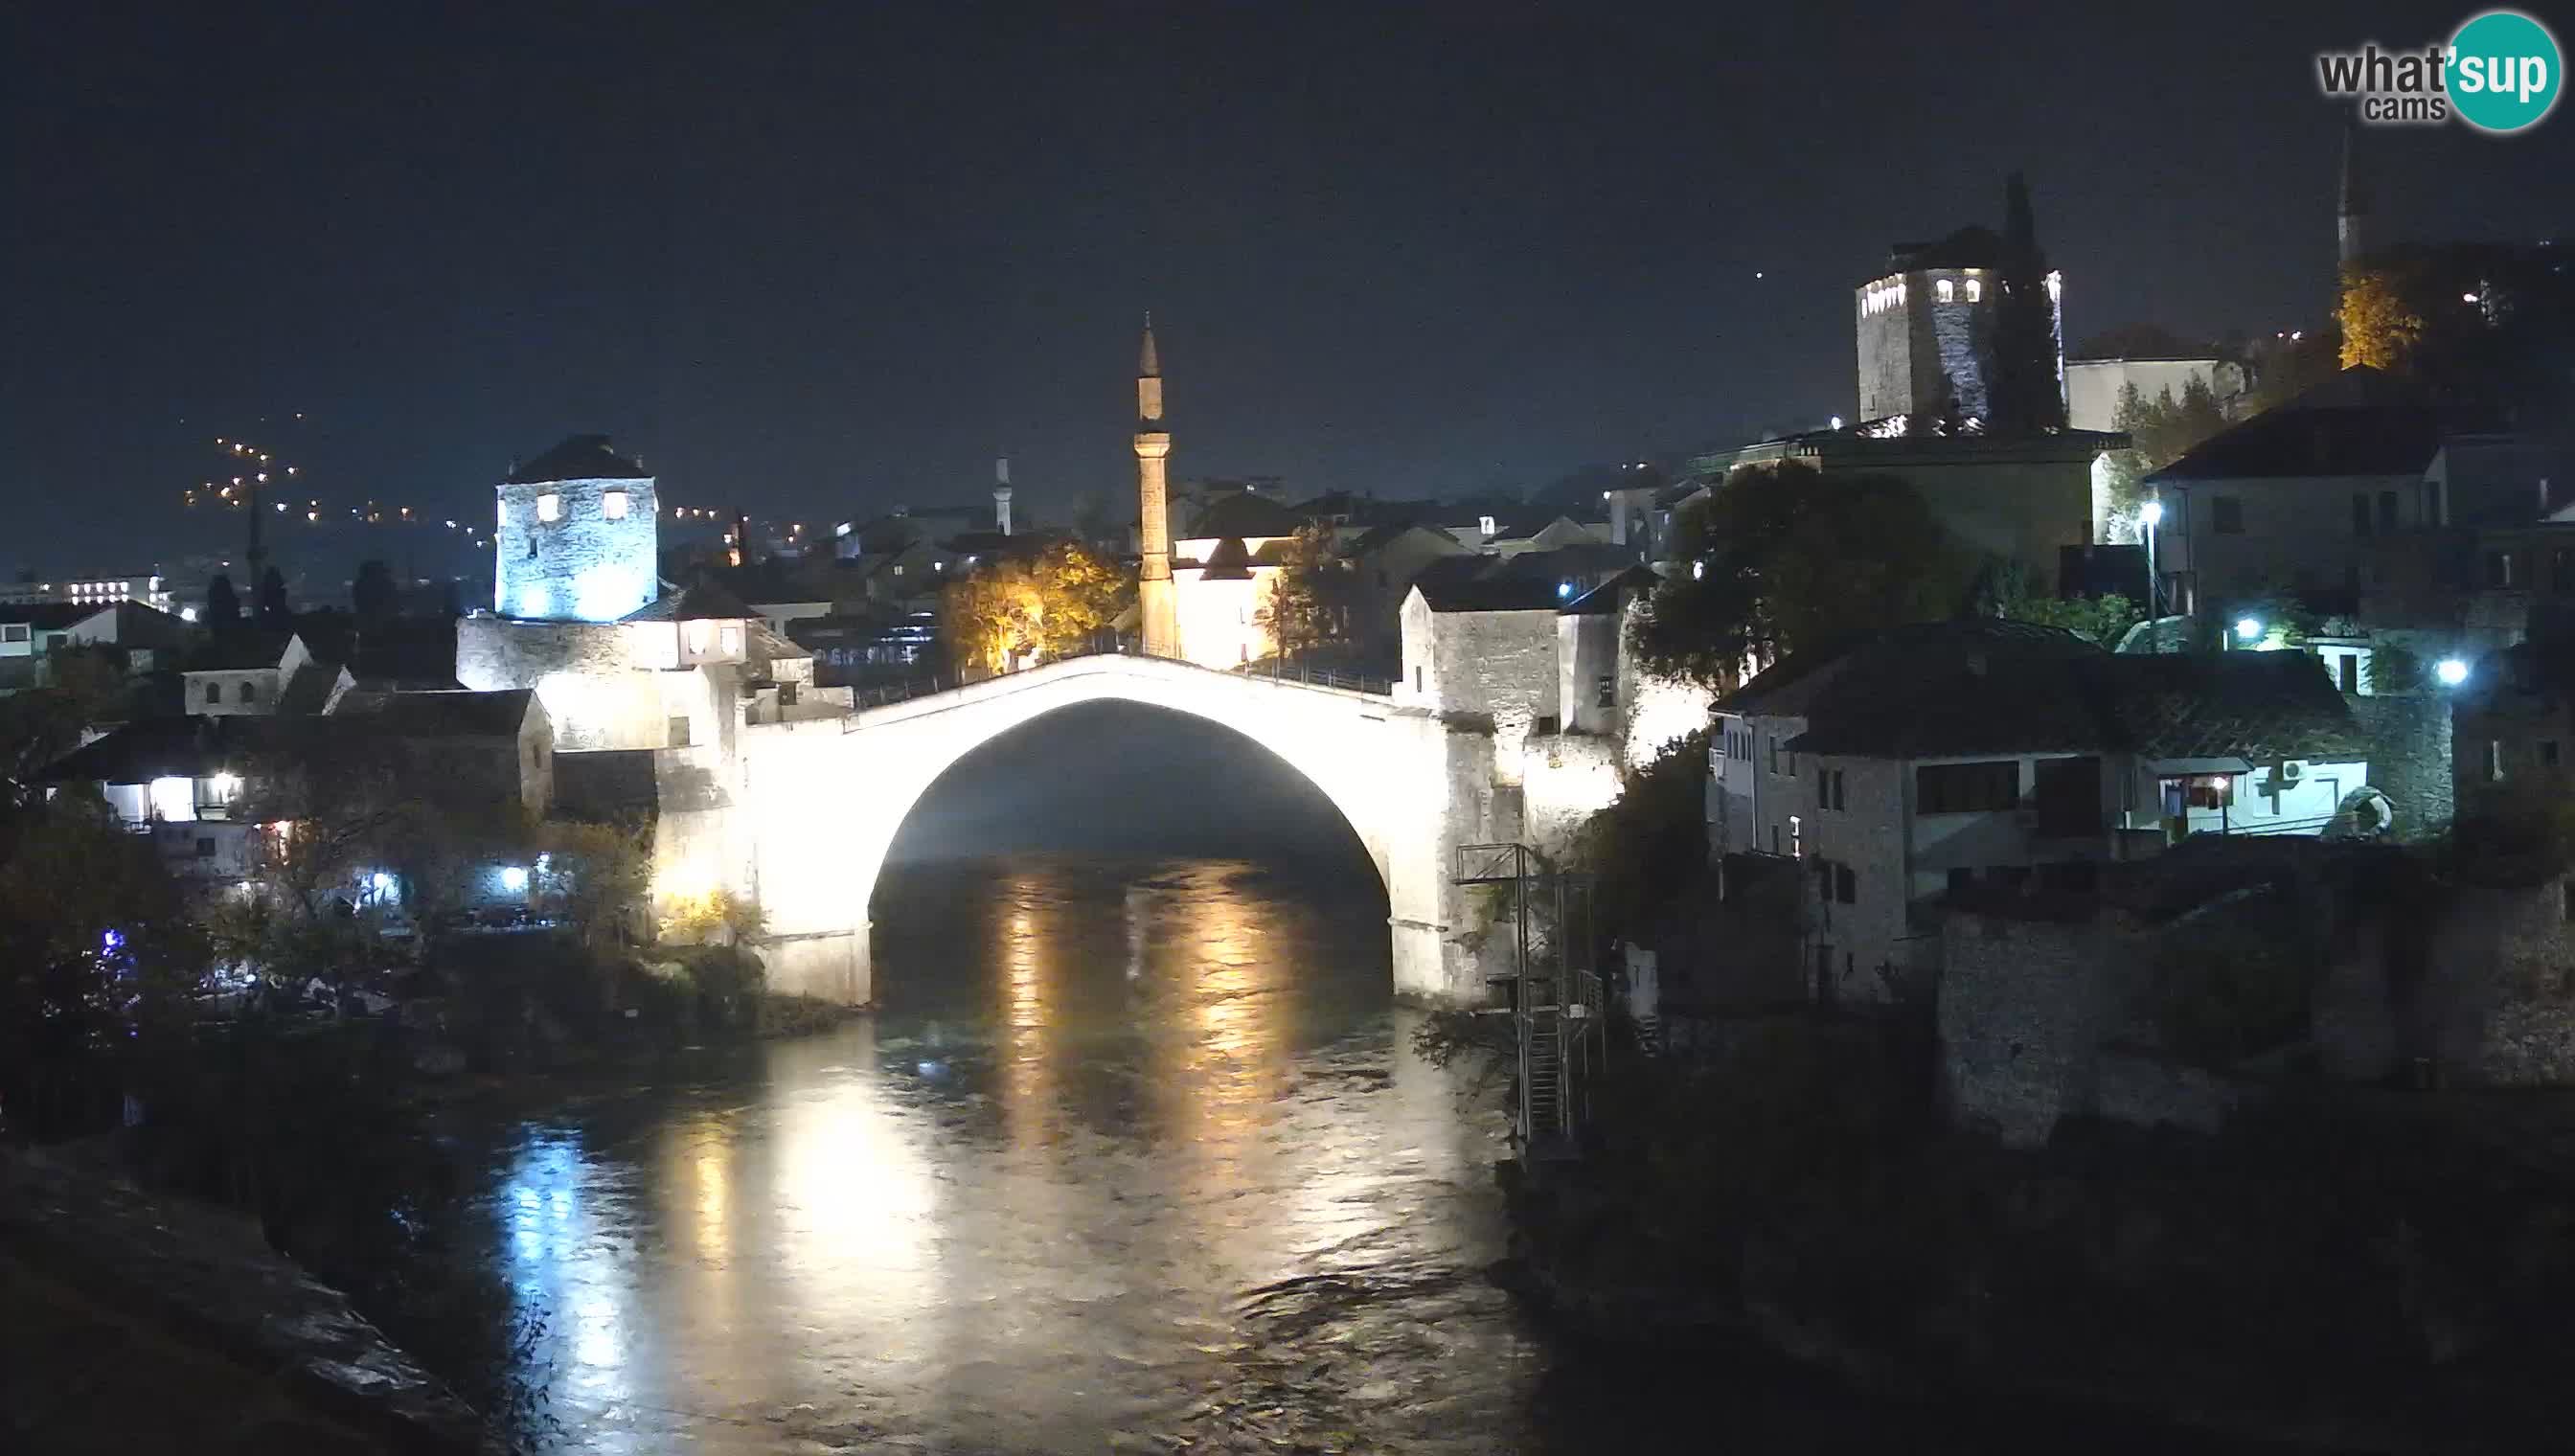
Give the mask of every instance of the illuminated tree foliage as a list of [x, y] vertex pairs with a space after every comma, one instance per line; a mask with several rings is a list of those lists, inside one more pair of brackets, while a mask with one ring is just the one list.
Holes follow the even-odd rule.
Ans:
[[2393, 373], [2405, 367], [2425, 335], [2425, 320], [2408, 296], [2406, 281], [2393, 269], [2352, 266], [2344, 269], [2337, 318], [2341, 333], [2340, 361], [2345, 368], [2364, 366]]
[[1290, 661], [1319, 649], [1341, 645], [1347, 640], [1346, 567], [1333, 550], [1331, 527], [1319, 522], [1302, 526], [1288, 542], [1271, 594], [1259, 611], [1258, 624], [1268, 633], [1281, 659]]
[[2178, 401], [2167, 387], [2147, 402], [2133, 382], [2121, 388], [2112, 427], [2131, 436], [2131, 449], [2111, 453], [2108, 462], [2108, 488], [2112, 515], [2120, 524], [2119, 535], [2134, 539], [2133, 519], [2143, 500], [2143, 478], [2166, 466], [2226, 428], [2228, 422], [2208, 383], [2196, 377], [2187, 382]]
[[1766, 662], [1862, 630], [1951, 617], [1963, 606], [1977, 564], [1947, 534], [1917, 493], [1901, 479], [1879, 475], [1825, 476], [1799, 463], [1738, 468], [1707, 500], [1685, 509], [1676, 525], [1678, 569], [1657, 588], [1633, 630], [1632, 644], [1645, 668], [1723, 691], [1737, 685], [1748, 661]]
[[946, 587], [941, 600], [942, 629], [954, 661], [964, 667], [990, 673], [1007, 672], [1090, 650], [1134, 597], [1134, 583], [1117, 565], [1078, 542], [1053, 543], [1033, 559], [1001, 559]]

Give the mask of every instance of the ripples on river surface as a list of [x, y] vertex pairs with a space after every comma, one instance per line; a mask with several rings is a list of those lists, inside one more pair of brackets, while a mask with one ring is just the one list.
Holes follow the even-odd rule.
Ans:
[[1032, 857], [892, 869], [876, 900], [878, 1014], [833, 1033], [721, 1056], [655, 1086], [582, 1097], [509, 1135], [490, 1175], [491, 1253], [547, 1327], [537, 1357], [569, 1447], [607, 1452], [1545, 1451], [1685, 1448], [1749, 1452], [1942, 1449], [1954, 1423], [1855, 1407], [1827, 1385], [1748, 1357], [1606, 1354], [1560, 1348], [1488, 1280], [1503, 1241], [1490, 1165], [1507, 1151], [1494, 1099], [1408, 1051], [1411, 1014], [1391, 1004], [1382, 898], [1234, 861]]

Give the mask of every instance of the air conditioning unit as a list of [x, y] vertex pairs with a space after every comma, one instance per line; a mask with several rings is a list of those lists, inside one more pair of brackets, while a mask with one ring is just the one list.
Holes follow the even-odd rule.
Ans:
[[2302, 780], [2305, 764], [2299, 760], [2284, 760], [2278, 766], [2275, 772], [2276, 780], [2285, 785], [2296, 784]]

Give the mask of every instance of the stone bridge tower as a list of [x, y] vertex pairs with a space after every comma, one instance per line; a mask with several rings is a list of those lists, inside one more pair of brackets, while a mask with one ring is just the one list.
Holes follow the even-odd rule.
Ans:
[[1137, 383], [1138, 419], [1134, 441], [1139, 471], [1140, 519], [1140, 566], [1139, 607], [1143, 655], [1177, 660], [1183, 656], [1174, 583], [1172, 578], [1167, 468], [1172, 439], [1164, 423], [1163, 385], [1156, 342], [1148, 312], [1142, 339]]

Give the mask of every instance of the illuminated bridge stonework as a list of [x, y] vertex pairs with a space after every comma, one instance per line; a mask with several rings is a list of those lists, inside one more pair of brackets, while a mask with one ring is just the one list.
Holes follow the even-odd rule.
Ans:
[[884, 858], [906, 817], [941, 774], [976, 747], [1060, 709], [1098, 701], [1132, 702], [1195, 716], [1242, 734], [1295, 768], [1338, 808], [1364, 846], [1387, 892], [1395, 989], [1410, 998], [1461, 1003], [1480, 999], [1482, 980], [1462, 936], [1470, 927], [1463, 892], [1449, 882], [1453, 845], [1496, 837], [1494, 743], [1489, 722], [1457, 721], [1380, 696], [1228, 674], [1164, 659], [1110, 655], [1076, 659], [841, 718], [749, 727], [740, 739], [743, 781], [736, 801], [751, 890], [768, 914], [765, 953], [772, 987], [858, 1005], [873, 999], [869, 905]]

